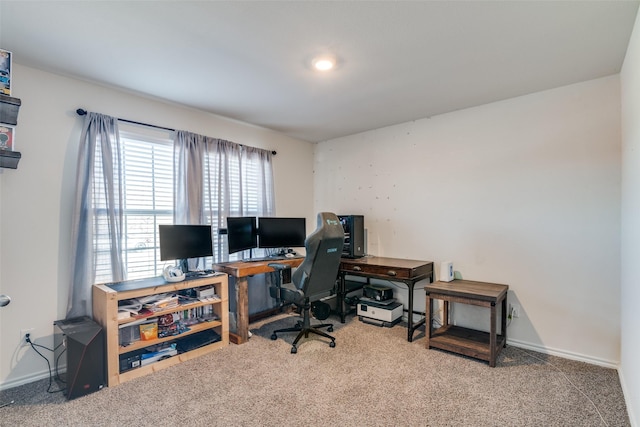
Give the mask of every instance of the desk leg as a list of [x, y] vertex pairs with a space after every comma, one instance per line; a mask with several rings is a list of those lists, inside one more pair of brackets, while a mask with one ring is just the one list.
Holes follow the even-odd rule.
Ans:
[[241, 344], [248, 341], [249, 323], [248, 292], [248, 277], [241, 277], [236, 279], [235, 293], [236, 301], [236, 326], [237, 344]]
[[496, 363], [497, 350], [496, 345], [497, 340], [496, 331], [497, 327], [496, 326], [496, 303], [491, 301], [490, 330], [490, 358], [489, 363], [490, 367], [495, 367]]
[[336, 307], [339, 313], [340, 317], [341, 323], [345, 323], [346, 311], [345, 303], [346, 287], [345, 273], [339, 273], [340, 278], [339, 279], [338, 291], [336, 297]]
[[[432, 307], [433, 301], [431, 298], [429, 292], [426, 295], [426, 302], [425, 319], [431, 319], [432, 315]], [[426, 347], [428, 350], [430, 347], [430, 341], [432, 334], [431, 321], [427, 321], [425, 325]]]
[[427, 324], [427, 319], [431, 318], [426, 316], [415, 323], [413, 321], [413, 309], [414, 287], [416, 282], [411, 282], [407, 284], [409, 288], [409, 308], [408, 323], [409, 327], [408, 334], [408, 341], [412, 343], [414, 331], [419, 328], [424, 324]]
[[450, 308], [449, 304], [450, 304], [448, 300], [444, 300], [442, 305], [443, 309], [442, 322], [442, 326], [448, 326], [449, 324], [449, 308]]
[[503, 347], [506, 347], [507, 333], [507, 298], [506, 295], [502, 302], [501, 324], [501, 333], [503, 337], [504, 341], [504, 343]]
[[413, 299], [414, 283], [412, 282], [407, 283], [408, 289], [408, 314], [407, 318], [408, 328], [408, 342], [412, 342], [414, 329], [419, 325], [414, 326], [413, 319]]

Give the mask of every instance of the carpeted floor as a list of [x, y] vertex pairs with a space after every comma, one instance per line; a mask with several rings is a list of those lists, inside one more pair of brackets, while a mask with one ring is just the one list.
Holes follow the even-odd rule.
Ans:
[[424, 347], [424, 334], [417, 334], [413, 343], [407, 342], [405, 327], [381, 328], [350, 319], [343, 326], [334, 317], [336, 348], [330, 348], [325, 339], [317, 338], [302, 341], [295, 356], [289, 353], [294, 334], [284, 335], [276, 341], [270, 340], [271, 330], [296, 323], [290, 315], [253, 326], [253, 336], [247, 344], [230, 346], [221, 350], [133, 381], [69, 401], [60, 393], [47, 393], [47, 379], [0, 392], [0, 404], [13, 400], [13, 404], [0, 409], [1, 426], [280, 426], [326, 425], [363, 426], [630, 426], [617, 371], [507, 346], [500, 355], [496, 369], [484, 362]]

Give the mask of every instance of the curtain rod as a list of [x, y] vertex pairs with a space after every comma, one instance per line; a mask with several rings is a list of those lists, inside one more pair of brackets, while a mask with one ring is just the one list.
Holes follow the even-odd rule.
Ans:
[[[175, 131], [175, 129], [144, 123], [125, 119], [119, 118], [116, 119], [119, 121], [126, 122], [128, 123], [145, 126], [170, 131]], [[79, 108], [75, 111], [79, 116], [83, 116], [87, 114], [87, 111]]]
[[[117, 118], [118, 121], [139, 125], [155, 128], [170, 131], [175, 131], [175, 129], [159, 126], [140, 122], [119, 118]], [[75, 111], [79, 116], [83, 116], [87, 114], [87, 111], [83, 109], [79, 108]], [[277, 153], [274, 149], [273, 151], [271, 151], [272, 155], [276, 155]]]

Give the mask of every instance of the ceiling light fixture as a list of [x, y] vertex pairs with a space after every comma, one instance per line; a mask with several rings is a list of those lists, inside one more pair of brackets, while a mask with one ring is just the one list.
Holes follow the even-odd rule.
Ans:
[[312, 64], [315, 69], [319, 71], [328, 71], [334, 68], [336, 64], [336, 57], [324, 55], [326, 56], [321, 56], [317, 57], [312, 60]]

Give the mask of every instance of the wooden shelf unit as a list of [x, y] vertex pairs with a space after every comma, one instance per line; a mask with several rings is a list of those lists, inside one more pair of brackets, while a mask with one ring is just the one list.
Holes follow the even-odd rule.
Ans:
[[[111, 387], [214, 351], [229, 345], [229, 323], [228, 278], [226, 274], [219, 273], [210, 277], [193, 277], [180, 282], [166, 282], [162, 276], [158, 277], [107, 284], [93, 285], [93, 319], [104, 328], [106, 337], [106, 365], [107, 385]], [[145, 319], [151, 319], [168, 314], [205, 306], [211, 306], [218, 319], [190, 325], [189, 331], [173, 336], [134, 342], [123, 347], [119, 342], [119, 326]], [[143, 317], [118, 319], [118, 302], [151, 295], [176, 292], [189, 289], [206, 288], [211, 286], [215, 287], [215, 292], [219, 299], [194, 302], [155, 312]], [[211, 329], [221, 336], [221, 340], [144, 366], [139, 367], [120, 373], [120, 356], [132, 352], [166, 342], [175, 341], [193, 334]]]
[[[426, 332], [426, 348], [436, 348], [457, 353], [489, 362], [489, 367], [495, 367], [498, 354], [506, 346], [507, 334], [507, 297], [508, 285], [462, 280], [455, 280], [451, 282], [437, 282], [425, 286], [426, 296], [426, 319], [431, 319], [433, 311], [433, 299], [443, 300], [443, 326], [434, 330], [431, 321], [427, 321]], [[449, 313], [449, 306], [451, 302], [486, 307], [490, 309], [490, 332], [485, 332], [450, 324]], [[497, 331], [497, 305], [501, 305], [500, 335]]]

